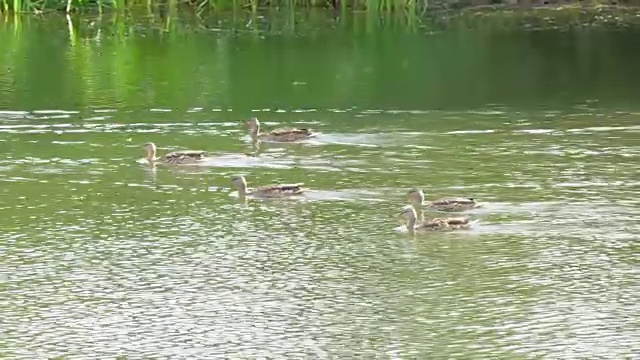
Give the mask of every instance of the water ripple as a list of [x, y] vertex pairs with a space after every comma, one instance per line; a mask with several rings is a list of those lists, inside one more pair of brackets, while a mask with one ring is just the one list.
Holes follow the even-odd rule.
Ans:
[[[522, 114], [497, 105], [466, 112], [368, 109], [260, 109], [267, 122], [278, 126], [301, 122], [324, 128], [320, 143], [262, 147], [253, 154], [241, 137], [246, 131], [227, 109], [145, 109], [145, 120], [130, 120], [135, 116], [123, 110], [0, 112], [0, 128], [7, 151], [0, 161], [0, 217], [3, 267], [0, 277], [6, 295], [1, 297], [6, 356], [17, 359], [64, 357], [196, 358], [427, 358], [435, 353], [448, 358], [595, 357], [618, 359], [632, 356], [638, 333], [637, 235], [640, 231], [637, 171], [637, 114], [623, 112], [608, 126], [594, 126], [585, 109]], [[429, 199], [445, 196], [475, 196], [484, 206], [464, 214], [480, 220], [471, 232], [415, 235], [395, 232], [407, 189], [420, 186]], [[230, 176], [243, 173], [255, 184], [301, 181], [314, 189], [300, 201], [241, 201], [232, 195]], [[205, 148], [215, 155], [211, 163], [195, 167], [150, 167], [143, 162], [141, 145], [151, 137], [167, 152], [183, 146]], [[565, 122], [541, 121], [561, 117]], [[424, 123], [439, 124], [424, 130]]]

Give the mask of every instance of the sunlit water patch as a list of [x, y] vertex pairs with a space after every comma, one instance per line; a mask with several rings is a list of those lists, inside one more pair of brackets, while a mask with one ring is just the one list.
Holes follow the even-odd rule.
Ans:
[[[640, 206], [638, 202], [638, 73], [637, 28], [573, 27], [571, 31], [518, 31], [501, 17], [477, 30], [436, 19], [439, 30], [403, 27], [403, 22], [371, 21], [370, 14], [337, 17], [273, 12], [229, 19], [195, 31], [173, 13], [138, 24], [120, 23], [108, 16], [88, 24], [72, 17], [59, 28], [56, 18], [11, 18], [0, 27], [0, 148], [0, 257], [2, 356], [12, 359], [171, 358], [456, 359], [581, 358], [623, 359], [637, 357], [639, 287], [637, 265]], [[479, 220], [470, 231], [412, 235], [396, 232], [407, 189], [422, 187], [429, 200], [445, 196], [474, 196], [484, 207], [459, 214]], [[253, 184], [303, 182], [313, 189], [299, 201], [238, 201], [229, 178], [242, 173]], [[300, 144], [262, 144], [258, 150], [251, 146], [244, 121], [258, 115], [265, 127], [309, 126], [323, 134]], [[160, 156], [173, 150], [202, 149], [214, 154], [206, 166], [147, 166], [142, 144], [156, 142]]]

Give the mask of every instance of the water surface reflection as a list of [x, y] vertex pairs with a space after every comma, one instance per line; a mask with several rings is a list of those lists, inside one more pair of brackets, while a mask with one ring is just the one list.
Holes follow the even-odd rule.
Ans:
[[[139, 124], [125, 124], [117, 110], [92, 123], [88, 114], [69, 112], [23, 113], [3, 112], [0, 116], [0, 131], [7, 154], [0, 161], [2, 242], [5, 271], [2, 277], [7, 296], [1, 297], [8, 354], [11, 358], [103, 356], [162, 357], [356, 357], [360, 356], [423, 357], [438, 354], [451, 357], [631, 357], [638, 331], [636, 295], [640, 290], [634, 265], [635, 235], [640, 232], [637, 192], [637, 113], [616, 114], [606, 126], [593, 126], [594, 118], [572, 113], [557, 113], [553, 123], [515, 112], [360, 112], [376, 118], [357, 129], [342, 120], [343, 113], [319, 110], [313, 114], [327, 134], [322, 144], [268, 147], [249, 157], [243, 131], [230, 117], [186, 111], [164, 125], [156, 117]], [[394, 232], [406, 190], [413, 187], [423, 187], [428, 198], [460, 195], [478, 197], [484, 206], [467, 214], [480, 220], [471, 232], [443, 234], [433, 233], [414, 237]], [[233, 195], [229, 178], [238, 174], [250, 176], [251, 183], [304, 182], [314, 190], [298, 201], [239, 201]], [[223, 155], [202, 167], [150, 167], [142, 162], [139, 144], [149, 139], [166, 145], [164, 149], [201, 148]], [[386, 119], [386, 131], [365, 125]]]

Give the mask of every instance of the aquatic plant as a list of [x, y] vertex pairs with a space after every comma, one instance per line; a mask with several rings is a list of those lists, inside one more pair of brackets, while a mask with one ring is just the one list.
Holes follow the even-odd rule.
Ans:
[[399, 11], [411, 13], [415, 12], [419, 5], [426, 7], [426, 0], [419, 4], [417, 0], [168, 0], [159, 2], [155, 0], [27, 0], [0, 0], [0, 12], [9, 13], [38, 13], [49, 10], [70, 12], [77, 11], [96, 10], [100, 12], [107, 10], [121, 11], [139, 8], [145, 8], [151, 11], [156, 10], [160, 7], [171, 9], [181, 8], [190, 11], [200, 13], [208, 11], [231, 11], [249, 10], [253, 12], [267, 8], [331, 8], [345, 11], [349, 9], [358, 10], [371, 10], [375, 12], [384, 12]]

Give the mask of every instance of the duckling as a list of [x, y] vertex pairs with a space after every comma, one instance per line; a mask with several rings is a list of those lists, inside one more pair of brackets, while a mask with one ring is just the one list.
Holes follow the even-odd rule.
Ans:
[[[427, 207], [440, 211], [451, 212], [463, 211], [478, 207], [479, 207], [474, 198], [465, 198], [460, 197], [456, 198], [442, 198], [431, 202], [427, 202]], [[419, 189], [411, 189], [406, 195], [409, 202], [413, 204], [420, 205], [424, 204], [425, 198], [423, 191]]]
[[303, 128], [286, 128], [276, 129], [269, 132], [263, 133], [260, 132], [260, 123], [257, 118], [254, 117], [247, 121], [247, 126], [249, 127], [251, 136], [254, 141], [259, 140], [257, 139], [263, 140], [281, 142], [295, 142], [317, 136], [319, 134], [311, 129]]
[[466, 217], [436, 218], [425, 219], [417, 224], [416, 223], [418, 219], [416, 211], [412, 205], [408, 205], [403, 208], [401, 214], [407, 221], [407, 229], [411, 232], [416, 231], [420, 232], [431, 231], [448, 231], [464, 229], [469, 229], [471, 225], [470, 219]]
[[157, 162], [169, 164], [193, 164], [204, 160], [207, 155], [206, 151], [187, 150], [181, 151], [177, 151], [169, 153], [159, 158], [156, 158], [156, 153], [157, 151], [155, 143], [149, 142], [144, 145], [144, 147], [146, 150], [147, 154], [146, 158], [148, 162], [152, 164]]
[[248, 188], [246, 180], [243, 176], [232, 177], [232, 182], [238, 189], [240, 198], [249, 195], [268, 198], [279, 198], [292, 196], [301, 194], [308, 189], [302, 187], [304, 183], [288, 184], [275, 184], [263, 186], [256, 188]]

